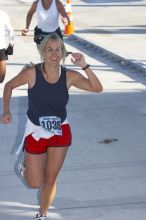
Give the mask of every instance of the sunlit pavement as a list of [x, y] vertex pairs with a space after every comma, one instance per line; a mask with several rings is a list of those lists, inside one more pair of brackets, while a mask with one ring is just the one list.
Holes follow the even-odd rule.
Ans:
[[[66, 38], [65, 40], [66, 46], [69, 51], [80, 51], [84, 52], [88, 62], [102, 82], [104, 89], [103, 93], [99, 94], [93, 94], [85, 92], [72, 88], [70, 92], [70, 101], [68, 107], [68, 118], [71, 124], [73, 135], [73, 142], [68, 154], [63, 168], [58, 179], [58, 188], [57, 195], [55, 200], [50, 208], [48, 216], [50, 220], [82, 220], [146, 220], [146, 189], [145, 185], [146, 177], [146, 150], [145, 146], [146, 138], [145, 132], [146, 128], [146, 106], [145, 101], [146, 89], [145, 75], [139, 75], [139, 73], [119, 66], [100, 56], [78, 42], [75, 42]], [[13, 121], [10, 125], [5, 126], [0, 123], [0, 219], [23, 220], [32, 219], [38, 208], [37, 191], [29, 189], [19, 177], [16, 168], [18, 162], [18, 158], [15, 153], [23, 134], [25, 122], [25, 116], [27, 108], [27, 87], [23, 86], [14, 90], [11, 105]], [[16, 35], [15, 40], [15, 54], [8, 60], [6, 82], [18, 73], [24, 65], [30, 62], [36, 63], [40, 61], [38, 53], [32, 39], [33, 33], [32, 27], [27, 37], [21, 37], [21, 30], [24, 26], [24, 19], [29, 5], [12, 0], [10, 1], [0, 2], [0, 6], [7, 11], [11, 16]], [[68, 56], [65, 66], [79, 70], [81, 69], [72, 65]], [[0, 85], [0, 108], [2, 111], [2, 96], [4, 83]], [[83, 37], [88, 38], [85, 32]], [[31, 27], [35, 24], [34, 20]]]

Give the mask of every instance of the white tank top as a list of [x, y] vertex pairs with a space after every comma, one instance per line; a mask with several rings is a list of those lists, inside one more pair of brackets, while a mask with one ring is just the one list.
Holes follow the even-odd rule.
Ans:
[[37, 20], [38, 22], [37, 27], [41, 29], [42, 31], [47, 32], [54, 32], [59, 26], [59, 14], [56, 4], [56, 0], [52, 0], [52, 2], [50, 8], [47, 10], [44, 9], [42, 5], [42, 0], [38, 0], [38, 2], [36, 10]]

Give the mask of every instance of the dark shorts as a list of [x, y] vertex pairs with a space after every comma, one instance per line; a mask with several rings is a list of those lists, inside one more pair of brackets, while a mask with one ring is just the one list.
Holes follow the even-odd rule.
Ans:
[[4, 49], [0, 49], [0, 61], [7, 60], [8, 60], [8, 55], [7, 57], [6, 50]]
[[71, 145], [72, 136], [71, 131], [69, 124], [63, 124], [62, 126], [61, 124], [62, 131], [62, 135], [55, 135], [48, 139], [40, 138], [38, 141], [33, 138], [31, 134], [26, 137], [24, 143], [23, 150], [24, 150], [28, 153], [35, 154], [39, 154], [46, 153], [49, 146], [50, 147], [62, 147], [66, 146], [66, 147]]
[[63, 36], [60, 28], [58, 28], [53, 32], [45, 32], [41, 30], [41, 29], [36, 26], [34, 30], [34, 41], [38, 46], [44, 38], [48, 35], [52, 33], [56, 33], [61, 37], [59, 38], [63, 39]]

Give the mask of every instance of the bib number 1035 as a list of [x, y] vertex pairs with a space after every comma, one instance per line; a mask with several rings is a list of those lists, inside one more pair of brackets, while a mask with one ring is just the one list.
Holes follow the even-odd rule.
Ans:
[[61, 119], [60, 117], [52, 116], [42, 116], [44, 117], [40, 117], [39, 120], [41, 126], [45, 129], [51, 132], [52, 132], [57, 135], [62, 135], [61, 123]]

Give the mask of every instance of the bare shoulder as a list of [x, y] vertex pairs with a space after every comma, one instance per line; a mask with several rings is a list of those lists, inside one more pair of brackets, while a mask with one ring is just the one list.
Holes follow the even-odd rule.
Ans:
[[21, 72], [15, 77], [13, 81], [17, 83], [19, 87], [20, 84], [21, 85], [28, 84], [29, 87], [32, 87], [35, 81], [35, 74], [36, 76], [35, 71], [35, 66], [31, 66], [33, 67], [27, 67], [21, 70]]
[[59, 0], [56, 0], [56, 5], [57, 5], [61, 2]]
[[56, 4], [61, 4], [59, 3], [63, 4], [59, 1], [61, 0], [56, 0]]
[[27, 67], [20, 72], [21, 75], [22, 73], [22, 78], [23, 76], [26, 80], [28, 84], [28, 85], [30, 88], [33, 87], [34, 83], [35, 83], [36, 75], [35, 66], [30, 66], [32, 67]]
[[61, 1], [60, 0], [56, 0], [56, 4], [59, 10], [60, 8], [61, 6], [61, 8], [64, 7]]
[[37, 0], [33, 2], [31, 6], [31, 10], [34, 11], [36, 10], [38, 3], [39, 0]]
[[25, 77], [31, 77], [35, 72], [35, 65], [33, 66], [28, 66], [24, 67], [20, 73], [20, 74], [25, 75], [27, 76]]
[[19, 87], [19, 86], [27, 84], [29, 88], [30, 87], [34, 84], [32, 83], [35, 83], [35, 67], [30, 67], [28, 68], [22, 69], [16, 76], [6, 83], [6, 87], [7, 86], [13, 89]]
[[40, 0], [35, 0], [32, 4], [32, 5], [37, 6], [37, 5], [39, 1]]

